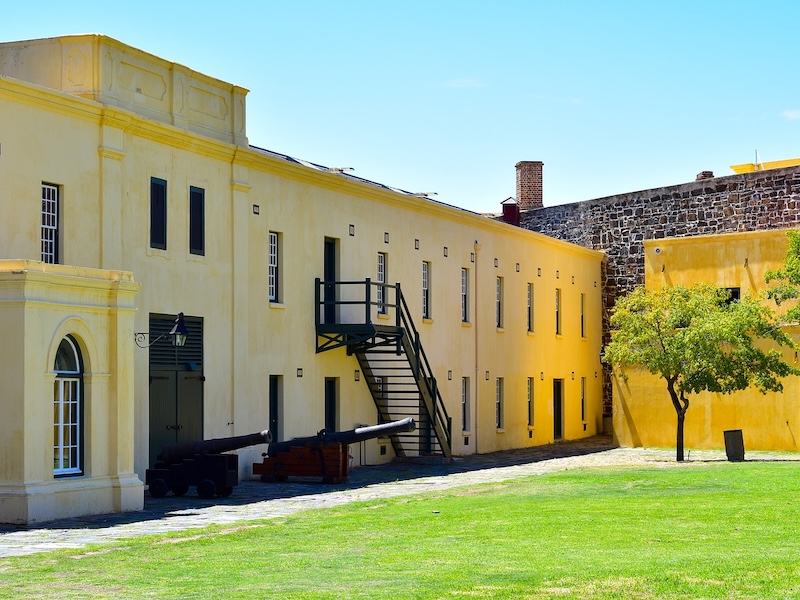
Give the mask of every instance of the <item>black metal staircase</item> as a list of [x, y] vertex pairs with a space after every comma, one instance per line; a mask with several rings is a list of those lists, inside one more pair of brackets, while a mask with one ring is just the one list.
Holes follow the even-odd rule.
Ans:
[[317, 353], [346, 346], [348, 354], [355, 355], [378, 411], [379, 422], [395, 421], [410, 416], [415, 419], [418, 428], [413, 432], [392, 435], [390, 439], [397, 456], [434, 456], [451, 457], [451, 420], [447, 413], [434, 376], [398, 283], [394, 285], [380, 284], [367, 279], [362, 281], [323, 282], [316, 279], [316, 311]]

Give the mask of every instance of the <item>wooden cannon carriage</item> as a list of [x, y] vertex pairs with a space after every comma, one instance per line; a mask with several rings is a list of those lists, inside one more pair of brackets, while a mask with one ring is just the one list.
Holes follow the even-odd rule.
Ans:
[[366, 426], [343, 432], [329, 432], [322, 430], [316, 436], [297, 438], [285, 442], [269, 443], [263, 462], [253, 464], [253, 475], [260, 475], [262, 481], [284, 481], [291, 477], [308, 477], [321, 478], [324, 483], [340, 483], [347, 480], [349, 473], [349, 444], [397, 433], [413, 431], [416, 427], [413, 418], [409, 417], [398, 421], [372, 426]]
[[227, 452], [262, 443], [269, 443], [272, 437], [268, 429], [257, 433], [240, 436], [174, 444], [164, 446], [158, 456], [159, 462], [146, 471], [146, 483], [149, 487], [149, 494], [155, 498], [162, 498], [170, 491], [176, 496], [184, 496], [191, 486], [196, 486], [198, 496], [205, 499], [230, 496], [238, 482], [238, 456]]

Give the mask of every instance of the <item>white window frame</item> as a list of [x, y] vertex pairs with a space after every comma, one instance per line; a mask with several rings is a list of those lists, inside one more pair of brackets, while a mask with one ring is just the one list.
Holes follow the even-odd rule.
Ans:
[[378, 314], [388, 314], [388, 307], [386, 303], [386, 290], [385, 286], [387, 277], [387, 253], [379, 252], [377, 259], [377, 292]]
[[431, 266], [429, 261], [423, 261], [422, 266], [422, 319], [431, 319], [430, 290], [430, 276]]
[[269, 230], [268, 239], [268, 291], [269, 301], [274, 302], [280, 302], [280, 233]]
[[42, 198], [41, 211], [41, 258], [42, 262], [50, 264], [58, 264], [59, 260], [58, 246], [59, 238], [59, 187], [53, 184], [41, 183]]
[[461, 393], [462, 427], [462, 432], [470, 432], [470, 381], [469, 377], [462, 377]]
[[461, 273], [461, 319], [463, 323], [469, 323], [469, 269], [465, 268], [462, 268]]
[[56, 371], [54, 386], [53, 406], [54, 424], [53, 452], [54, 462], [54, 476], [82, 474], [82, 393], [82, 382], [81, 378], [79, 354], [72, 339], [65, 338], [71, 347], [74, 354], [77, 367], [77, 371]]

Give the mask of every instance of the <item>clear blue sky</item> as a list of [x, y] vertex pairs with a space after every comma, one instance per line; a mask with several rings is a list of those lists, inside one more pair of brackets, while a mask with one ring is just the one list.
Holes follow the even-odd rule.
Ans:
[[76, 33], [101, 33], [206, 74], [248, 88], [248, 135], [251, 144], [333, 167], [355, 167], [355, 175], [414, 192], [438, 192], [437, 200], [477, 211], [499, 211], [501, 201], [515, 194], [515, 163], [521, 160], [544, 161], [544, 204], [553, 205], [690, 181], [703, 169], [728, 176], [732, 164], [753, 162], [756, 149], [762, 161], [800, 157], [800, 69], [798, 65], [800, 2], [786, 0], [633, 2], [507, 0], [287, 1], [192, 2], [139, 0], [135, 2], [6, 2], [0, 17], [0, 42]]

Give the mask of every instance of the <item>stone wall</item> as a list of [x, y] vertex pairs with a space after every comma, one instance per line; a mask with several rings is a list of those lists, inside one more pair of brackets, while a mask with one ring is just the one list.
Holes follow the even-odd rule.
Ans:
[[[604, 287], [604, 314], [606, 318], [617, 297], [644, 282], [644, 257], [643, 240], [783, 228], [800, 226], [800, 165], [783, 168], [701, 180], [678, 185], [623, 194], [575, 203], [523, 211], [521, 217], [521, 227], [607, 253], [607, 259]], [[610, 378], [606, 377], [605, 413], [610, 416], [611, 409]], [[607, 322], [604, 330], [607, 337]]]

